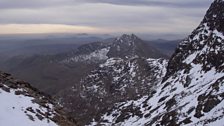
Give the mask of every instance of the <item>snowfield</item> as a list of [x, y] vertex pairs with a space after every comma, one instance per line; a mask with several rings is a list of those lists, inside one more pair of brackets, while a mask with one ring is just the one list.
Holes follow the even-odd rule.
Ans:
[[[15, 90], [10, 90], [10, 92], [7, 92], [1, 89], [0, 90], [0, 99], [1, 103], [0, 108], [0, 126], [58, 126], [54, 122], [49, 119], [44, 118], [43, 120], [38, 119], [35, 114], [37, 114], [26, 110], [31, 106], [34, 111], [39, 110], [43, 112], [43, 113], [47, 112], [46, 108], [44, 108], [37, 104], [32, 102], [33, 99], [34, 98], [21, 95], [15, 95]], [[49, 104], [49, 108], [53, 106]], [[32, 117], [30, 118], [29, 116], [31, 115]]]

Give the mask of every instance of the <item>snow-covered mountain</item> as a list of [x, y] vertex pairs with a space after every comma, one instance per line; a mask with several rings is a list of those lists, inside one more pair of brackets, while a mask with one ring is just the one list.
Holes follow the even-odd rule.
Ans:
[[129, 100], [125, 102], [116, 103], [113, 107], [109, 109], [102, 115], [100, 119], [94, 120], [91, 125], [103, 125], [131, 126], [129, 125], [138, 126], [146, 125], [153, 126], [180, 126], [184, 125], [189, 126], [199, 126], [203, 125], [214, 126], [223, 126], [224, 122], [224, 14], [224, 0], [215, 0], [207, 12], [203, 20], [200, 24], [192, 33], [192, 34], [180, 43], [172, 57], [168, 63], [167, 72], [162, 82], [154, 85], [156, 92], [152, 95], [146, 95], [136, 100]]
[[0, 125], [3, 126], [59, 126], [57, 125], [66, 126], [73, 126], [76, 124], [72, 122], [74, 121], [68, 119], [65, 114], [57, 104], [55, 104], [53, 100], [48, 96], [47, 96], [40, 92], [36, 89], [31, 87], [28, 83], [14, 79], [8, 74], [0, 72], [0, 102], [1, 100], [0, 109]]

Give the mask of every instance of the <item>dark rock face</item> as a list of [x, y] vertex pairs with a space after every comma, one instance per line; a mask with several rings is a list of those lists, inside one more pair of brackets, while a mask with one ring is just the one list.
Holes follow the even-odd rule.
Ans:
[[224, 8], [223, 10], [224, 5], [224, 1], [222, 0], [215, 0], [212, 4], [208, 11], [207, 12], [204, 19], [203, 19], [202, 23], [207, 23], [210, 29], [208, 30], [213, 30], [217, 29], [218, 31], [219, 32], [224, 33]]
[[[13, 98], [17, 97], [22, 100], [23, 103], [23, 98], [32, 99], [32, 104], [29, 104], [27, 100], [22, 104], [28, 104], [24, 106], [23, 105], [20, 111], [24, 113], [24, 116], [35, 122], [37, 118], [39, 121], [48, 120], [50, 126], [50, 122], [54, 122], [58, 125], [68, 126], [72, 126], [76, 125], [75, 121], [70, 118], [66, 114], [58, 104], [49, 96], [48, 96], [34, 88], [28, 83], [26, 82], [14, 79], [11, 75], [6, 73], [0, 72], [0, 89], [8, 93], [4, 93], [4, 96], [7, 94], [11, 97], [9, 98]], [[18, 111], [18, 110], [17, 104], [10, 104], [13, 102], [10, 102], [9, 105], [13, 105], [17, 106], [12, 108], [17, 110], [14, 111]], [[6, 101], [1, 101], [6, 103], [12, 100], [13, 99], [7, 99]], [[0, 95], [3, 95], [2, 93], [4, 92], [0, 91]], [[13, 119], [14, 117], [12, 116], [18, 116], [16, 115], [11, 115]], [[11, 95], [13, 95], [16, 97], [12, 97]]]
[[[195, 29], [189, 37], [182, 41], [169, 61], [167, 68], [167, 72], [161, 83], [155, 84], [156, 90], [152, 95], [147, 95], [135, 100], [128, 100], [128, 101], [115, 104], [111, 109], [107, 110], [105, 114], [103, 114], [99, 120], [93, 120], [92, 124], [107, 125], [144, 125], [167, 126], [172, 126], [193, 125], [197, 126], [204, 125], [217, 125], [222, 126], [224, 121], [224, 100], [223, 96], [224, 92], [224, 36], [223, 28], [224, 22], [224, 0], [215, 0], [212, 4], [205, 17], [198, 27]], [[138, 114], [134, 113], [138, 111]]]

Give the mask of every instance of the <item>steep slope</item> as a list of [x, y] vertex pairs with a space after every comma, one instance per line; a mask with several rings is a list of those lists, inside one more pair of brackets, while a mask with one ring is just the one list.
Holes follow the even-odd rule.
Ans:
[[31, 87], [28, 83], [14, 79], [8, 74], [0, 72], [0, 98], [1, 102], [0, 107], [0, 125], [9, 126], [15, 126], [13, 125], [20, 126], [56, 126], [60, 125], [65, 126], [74, 126], [75, 124], [65, 116], [65, 114], [58, 105], [55, 104], [53, 100], [49, 97], [36, 90], [36, 89]]
[[61, 63], [62, 63], [69, 65], [75, 64], [80, 62], [83, 63], [91, 64], [92, 63], [99, 63], [106, 60], [108, 58], [107, 55], [108, 52], [110, 48], [108, 43], [98, 42], [94, 42], [92, 43], [86, 44], [81, 46], [76, 50], [68, 53], [66, 54], [60, 54], [61, 58], [58, 58], [58, 56], [55, 58]]
[[99, 65], [99, 67], [92, 71], [85, 77], [81, 80], [79, 84], [74, 85], [71, 90], [66, 90], [61, 97], [62, 103], [70, 114], [84, 124], [88, 123], [92, 118], [99, 119], [100, 114], [105, 111], [108, 107], [112, 107], [113, 104], [121, 101], [125, 101], [129, 99], [136, 99], [141, 97], [145, 95], [155, 93], [154, 85], [162, 81], [162, 78], [165, 74], [165, 69], [167, 61], [163, 59], [155, 59], [133, 58], [129, 59], [113, 58], [109, 58], [106, 62]]
[[152, 95], [147, 95], [137, 100], [132, 100], [115, 104], [113, 108], [109, 110], [103, 115], [102, 115], [100, 120], [94, 120], [91, 125], [123, 125], [131, 125], [170, 126], [176, 126], [185, 125], [193, 126], [210, 125], [223, 126], [224, 120], [224, 53], [224, 0], [214, 0], [210, 8], [207, 12], [203, 20], [197, 29], [195, 29], [189, 37], [181, 42], [169, 62], [167, 68], [167, 72], [162, 82], [157, 84], [156, 93]]

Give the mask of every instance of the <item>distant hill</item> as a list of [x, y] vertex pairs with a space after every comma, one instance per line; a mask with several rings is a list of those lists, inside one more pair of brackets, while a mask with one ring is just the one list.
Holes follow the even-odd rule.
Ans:
[[178, 45], [182, 40], [169, 40], [159, 39], [157, 40], [145, 41], [150, 44], [156, 48], [164, 54], [168, 55], [169, 57], [173, 54], [175, 50]]

